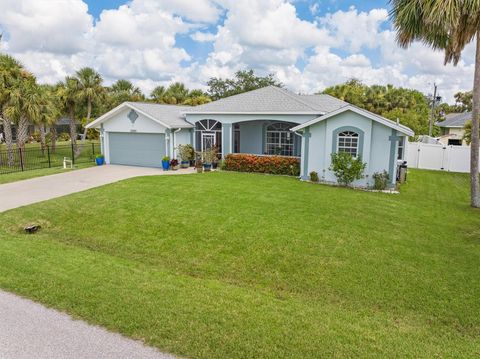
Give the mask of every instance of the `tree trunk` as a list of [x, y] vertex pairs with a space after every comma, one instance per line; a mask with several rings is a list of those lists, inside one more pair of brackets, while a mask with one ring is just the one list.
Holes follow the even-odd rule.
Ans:
[[477, 31], [476, 42], [476, 60], [474, 77], [473, 98], [472, 130], [471, 137], [471, 190], [471, 207], [480, 208], [480, 197], [479, 193], [480, 189], [479, 174], [479, 126], [480, 104], [480, 31]]
[[40, 138], [42, 154], [43, 155], [45, 154], [46, 144], [46, 134], [45, 125], [42, 123], [40, 123], [39, 126]]
[[51, 141], [51, 152], [54, 153], [55, 153], [56, 149], [57, 131], [55, 123], [54, 125], [50, 127]]
[[3, 118], [3, 124], [5, 139], [7, 150], [7, 158], [8, 166], [13, 166], [14, 164], [14, 158], [13, 145], [12, 132], [11, 121], [8, 119]]
[[82, 143], [83, 144], [84, 144], [86, 139], [88, 130], [86, 127], [86, 125], [90, 123], [90, 120], [92, 108], [92, 103], [90, 99], [89, 99], [87, 103], [87, 115], [86, 122], [83, 134]]
[[74, 117], [74, 108], [72, 107], [69, 112], [69, 117], [70, 136], [72, 144], [75, 146], [76, 144], [77, 133], [75, 120]]
[[17, 134], [17, 147], [22, 149], [23, 151], [28, 138], [28, 130], [29, 124], [28, 120], [25, 116], [21, 116], [19, 122], [18, 121]]

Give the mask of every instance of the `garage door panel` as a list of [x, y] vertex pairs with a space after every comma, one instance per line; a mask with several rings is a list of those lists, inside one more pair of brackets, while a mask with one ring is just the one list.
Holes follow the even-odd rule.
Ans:
[[111, 132], [109, 135], [109, 144], [110, 164], [116, 164], [153, 167], [161, 167], [161, 161], [163, 156], [165, 156], [165, 134], [123, 133]]

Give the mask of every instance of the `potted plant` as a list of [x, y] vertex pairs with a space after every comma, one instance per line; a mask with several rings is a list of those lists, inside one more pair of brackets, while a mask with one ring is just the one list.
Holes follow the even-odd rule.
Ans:
[[104, 164], [104, 155], [102, 154], [98, 155], [96, 155], [95, 160], [97, 166], [100, 166]]
[[170, 164], [170, 157], [168, 156], [164, 156], [162, 159], [162, 167], [164, 171], [165, 171], [169, 170]]
[[189, 167], [191, 162], [194, 158], [194, 151], [192, 146], [188, 144], [186, 145], [178, 145], [177, 150], [178, 148], [178, 154], [181, 160], [181, 167], [183, 168], [187, 168]]
[[212, 147], [206, 151], [202, 154], [203, 160], [203, 165], [204, 171], [208, 172], [209, 171], [211, 170], [213, 164], [218, 160], [217, 155], [217, 149], [216, 147]]
[[172, 170], [177, 170], [178, 168], [179, 163], [177, 159], [172, 159], [170, 162], [170, 166]]

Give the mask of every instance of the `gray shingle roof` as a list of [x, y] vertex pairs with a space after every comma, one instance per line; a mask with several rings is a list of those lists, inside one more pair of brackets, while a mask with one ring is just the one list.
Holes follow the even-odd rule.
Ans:
[[465, 125], [467, 121], [471, 120], [472, 116], [472, 112], [464, 112], [462, 113], [451, 113], [446, 115], [446, 119], [444, 121], [435, 123], [440, 127], [450, 127], [463, 128]]
[[349, 105], [349, 103], [341, 100], [329, 95], [325, 94], [321, 94], [317, 95], [299, 95], [301, 99], [310, 103], [317, 108], [322, 110], [327, 113], [338, 109], [345, 106]]
[[188, 106], [170, 105], [149, 103], [135, 102], [126, 102], [130, 105], [158, 120], [168, 125], [172, 128], [181, 128], [179, 127], [188, 128], [193, 126], [186, 122], [182, 114], [184, 112], [193, 107]]
[[190, 108], [184, 112], [189, 113], [288, 113], [302, 113], [323, 114], [334, 110], [346, 105], [346, 103], [327, 95], [298, 95], [285, 89], [274, 86], [268, 86], [263, 88], [225, 98], [206, 104]]

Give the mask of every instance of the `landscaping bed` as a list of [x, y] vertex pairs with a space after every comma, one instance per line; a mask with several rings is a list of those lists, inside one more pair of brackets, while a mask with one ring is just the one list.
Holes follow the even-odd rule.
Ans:
[[[184, 176], [166, 176], [137, 178], [0, 214], [0, 287], [54, 307], [180, 356], [200, 358], [436, 357], [476, 357], [480, 352], [480, 265], [480, 213], [468, 207], [468, 175], [425, 171], [409, 171], [409, 182], [394, 196], [305, 183], [291, 177], [225, 172]], [[26, 235], [21, 231], [25, 225], [35, 223], [43, 227], [36, 235]]]

